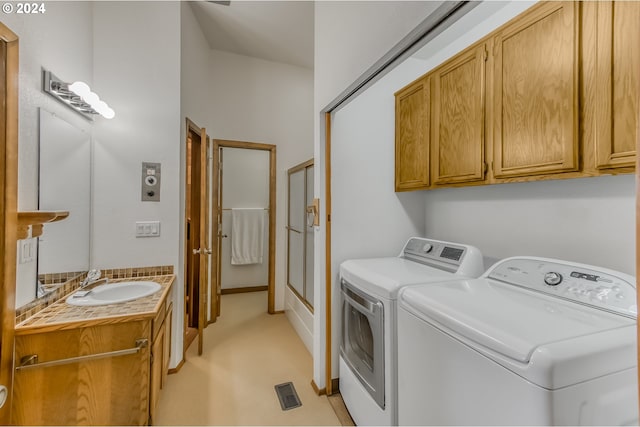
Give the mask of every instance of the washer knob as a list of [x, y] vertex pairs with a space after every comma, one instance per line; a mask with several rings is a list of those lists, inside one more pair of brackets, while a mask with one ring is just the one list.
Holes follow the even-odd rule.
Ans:
[[423, 247], [423, 251], [424, 253], [428, 253], [432, 250], [433, 246], [431, 244], [427, 243], [425, 243]]
[[552, 286], [556, 286], [562, 282], [563, 278], [561, 274], [554, 272], [549, 272], [544, 275], [544, 281], [547, 285]]

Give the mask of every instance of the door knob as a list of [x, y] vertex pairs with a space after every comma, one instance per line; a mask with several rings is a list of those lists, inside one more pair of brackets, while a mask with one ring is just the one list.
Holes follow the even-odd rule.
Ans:
[[212, 254], [212, 250], [209, 248], [199, 248], [197, 249], [193, 249], [193, 253], [194, 255], [201, 254], [209, 255]]
[[222, 232], [220, 232], [219, 234], [218, 232], [218, 237], [222, 238], [226, 238], [229, 236], [226, 234], [222, 234]]

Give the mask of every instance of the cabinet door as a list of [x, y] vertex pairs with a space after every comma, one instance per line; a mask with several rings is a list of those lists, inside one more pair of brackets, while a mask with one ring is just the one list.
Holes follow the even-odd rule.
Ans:
[[515, 20], [496, 35], [494, 39], [494, 143], [494, 176], [499, 177], [522, 176], [574, 171], [579, 169], [578, 119], [579, 115], [578, 92], [578, 2], [550, 2], [536, 6], [521, 18]]
[[395, 135], [395, 191], [422, 189], [429, 186], [429, 128], [430, 78], [426, 77], [397, 92], [395, 103], [396, 124]]
[[[16, 361], [36, 355], [38, 364], [16, 371], [12, 417], [12, 423], [19, 425], [147, 425], [149, 409], [149, 346], [142, 347], [137, 353], [107, 355], [103, 353], [118, 352], [135, 348], [138, 339], [148, 339], [151, 333], [148, 320], [26, 335], [16, 337], [15, 345]], [[47, 366], [46, 362], [55, 362], [60, 364]]]
[[163, 365], [161, 377], [161, 388], [163, 388], [166, 383], [166, 378], [168, 373], [170, 360], [171, 350], [171, 336], [172, 314], [172, 304], [168, 303], [169, 305], [165, 319], [164, 324], [165, 325], [163, 345], [164, 346], [162, 355], [163, 359], [162, 365]]
[[634, 166], [638, 136], [639, 97], [640, 85], [640, 51], [637, 46], [640, 41], [640, 3], [633, 1], [598, 1], [597, 5], [596, 62], [596, 96], [595, 103], [596, 149], [596, 168], [605, 168]]
[[484, 127], [485, 67], [486, 49], [484, 44], [460, 55], [432, 73], [433, 84], [432, 101], [432, 120], [431, 124], [433, 156], [432, 160], [433, 164], [434, 183], [439, 184], [484, 180]]
[[156, 416], [156, 412], [162, 381], [162, 373], [164, 366], [164, 360], [163, 356], [165, 341], [166, 323], [163, 323], [152, 345], [151, 352], [152, 356], [150, 386], [149, 417], [152, 424]]

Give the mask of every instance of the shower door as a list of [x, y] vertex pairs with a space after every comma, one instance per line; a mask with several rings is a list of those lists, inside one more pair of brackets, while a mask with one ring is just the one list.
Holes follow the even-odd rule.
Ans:
[[313, 159], [288, 170], [288, 223], [287, 227], [288, 243], [288, 253], [287, 282], [289, 287], [294, 293], [309, 309], [313, 311], [313, 265], [314, 230], [311, 216], [307, 216], [307, 207], [313, 203], [313, 189], [314, 185], [313, 176]]

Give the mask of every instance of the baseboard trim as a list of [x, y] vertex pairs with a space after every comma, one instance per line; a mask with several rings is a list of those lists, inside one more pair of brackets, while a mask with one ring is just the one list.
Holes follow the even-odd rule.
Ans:
[[326, 396], [335, 413], [338, 419], [342, 426], [354, 426], [356, 425], [349, 412], [340, 393], [334, 393], [332, 396]]
[[311, 382], [311, 386], [315, 393], [319, 396], [325, 395], [326, 393], [326, 388], [321, 389], [320, 390], [313, 379]]
[[276, 311], [275, 311], [272, 313], [269, 314], [283, 314], [286, 312], [283, 310], [278, 310]]
[[222, 289], [221, 292], [222, 295], [232, 294], [243, 293], [254, 292], [267, 291], [269, 286], [265, 285], [264, 286], [260, 286], [244, 287], [234, 288]]

